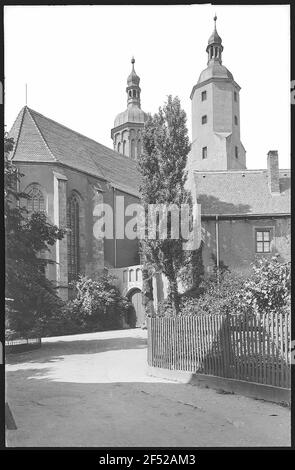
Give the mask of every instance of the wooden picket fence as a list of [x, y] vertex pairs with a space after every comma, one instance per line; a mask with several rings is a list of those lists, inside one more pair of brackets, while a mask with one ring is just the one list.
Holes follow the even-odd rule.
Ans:
[[169, 369], [195, 372], [265, 384], [286, 388], [290, 388], [291, 375], [290, 358], [290, 345], [291, 337], [290, 314], [277, 314], [272, 315], [264, 314], [257, 316], [212, 314], [203, 314], [191, 316], [167, 317], [147, 317], [148, 339], [148, 365]]

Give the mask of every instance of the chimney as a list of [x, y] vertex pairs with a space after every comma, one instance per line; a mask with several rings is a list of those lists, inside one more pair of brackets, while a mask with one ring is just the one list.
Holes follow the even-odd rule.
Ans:
[[272, 150], [274, 151], [269, 151], [267, 155], [267, 167], [268, 183], [270, 191], [273, 195], [273, 193], [277, 194], [280, 193], [279, 178], [278, 152], [279, 151]]

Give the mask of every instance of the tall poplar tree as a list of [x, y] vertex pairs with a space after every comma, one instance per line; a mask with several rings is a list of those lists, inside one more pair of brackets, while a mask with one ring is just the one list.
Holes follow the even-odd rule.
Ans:
[[[191, 203], [190, 193], [185, 188], [187, 174], [185, 169], [190, 146], [186, 124], [186, 113], [181, 107], [179, 98], [170, 95], [165, 103], [154, 116], [149, 116], [143, 131], [143, 153], [140, 158], [138, 166], [141, 177], [140, 190], [146, 213], [150, 204], [175, 204], [180, 208], [182, 203]], [[171, 214], [168, 213], [168, 235], [166, 239], [152, 239], [144, 238], [141, 243], [141, 252], [144, 269], [151, 267], [157, 272], [163, 273], [167, 277], [169, 284], [169, 298], [176, 315], [179, 311], [178, 273], [185, 264], [188, 255], [183, 248], [183, 238], [175, 239], [169, 238], [171, 231]]]

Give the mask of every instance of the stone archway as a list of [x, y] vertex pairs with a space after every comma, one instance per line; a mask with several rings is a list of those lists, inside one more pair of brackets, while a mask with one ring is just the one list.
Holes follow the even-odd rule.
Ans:
[[131, 303], [133, 304], [136, 315], [136, 327], [142, 327], [145, 322], [145, 311], [144, 307], [142, 303], [142, 293], [140, 289], [138, 288], [132, 288], [134, 289], [130, 290], [127, 296]]

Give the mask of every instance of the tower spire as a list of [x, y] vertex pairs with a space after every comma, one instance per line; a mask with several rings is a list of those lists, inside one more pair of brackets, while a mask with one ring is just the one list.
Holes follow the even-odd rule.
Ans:
[[139, 86], [140, 81], [140, 77], [136, 74], [134, 67], [135, 61], [135, 59], [133, 55], [131, 59], [132, 69], [130, 74], [128, 77], [127, 82], [127, 86], [126, 90], [127, 94], [127, 103], [128, 107], [134, 105], [139, 107], [140, 109], [140, 94], [141, 90]]
[[217, 31], [216, 26], [217, 16], [215, 12], [215, 15], [213, 19], [214, 21], [214, 29], [208, 41], [208, 45], [206, 49], [206, 50], [208, 54], [208, 65], [215, 63], [222, 63], [222, 50], [223, 52], [222, 40]]

